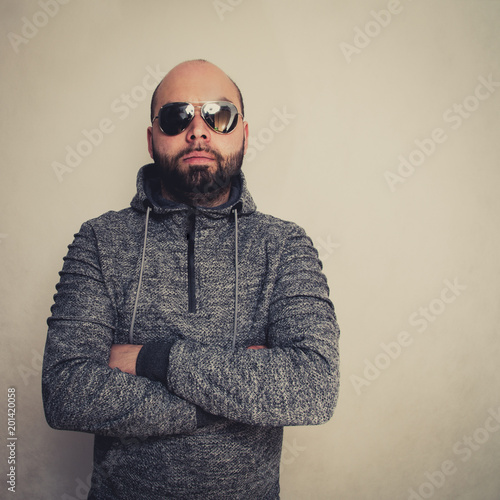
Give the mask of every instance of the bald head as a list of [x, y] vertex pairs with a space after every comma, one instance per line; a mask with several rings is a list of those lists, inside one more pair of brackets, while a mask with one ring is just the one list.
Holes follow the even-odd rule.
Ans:
[[[184, 61], [173, 68], [163, 79], [159, 84], [153, 94], [151, 104], [151, 122], [157, 114], [160, 107], [167, 102], [200, 102], [206, 100], [228, 100], [239, 105], [241, 113], [244, 117], [244, 107], [242, 94], [235, 82], [231, 79], [217, 66], [203, 59]], [[203, 90], [200, 89], [203, 84]]]

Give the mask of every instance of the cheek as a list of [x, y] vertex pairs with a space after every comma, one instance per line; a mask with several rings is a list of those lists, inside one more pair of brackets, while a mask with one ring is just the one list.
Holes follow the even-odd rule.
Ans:
[[163, 134], [160, 136], [154, 136], [154, 147], [157, 153], [164, 155], [166, 154], [171, 155], [175, 155], [177, 152], [186, 147], [185, 143], [180, 136], [167, 136]]
[[240, 134], [236, 135], [233, 134], [227, 137], [223, 137], [224, 140], [219, 141], [218, 140], [219, 144], [212, 143], [212, 147], [217, 148], [219, 152], [225, 156], [232, 155], [240, 151], [243, 144], [243, 138]]

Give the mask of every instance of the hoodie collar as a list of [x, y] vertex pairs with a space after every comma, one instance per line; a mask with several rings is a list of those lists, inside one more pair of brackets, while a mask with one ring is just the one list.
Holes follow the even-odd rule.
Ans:
[[[159, 215], [177, 211], [185, 211], [192, 208], [185, 204], [179, 203], [164, 199], [161, 195], [161, 185], [155, 164], [149, 164], [142, 167], [139, 171], [137, 177], [137, 191], [130, 205], [138, 211], [145, 212], [149, 205], [153, 212]], [[229, 201], [222, 205], [217, 207], [197, 207], [197, 211], [204, 212], [213, 216], [229, 214], [237, 204], [239, 213], [248, 214], [256, 211], [256, 206], [248, 190], [244, 175], [241, 171], [238, 176], [234, 178], [232, 183]]]

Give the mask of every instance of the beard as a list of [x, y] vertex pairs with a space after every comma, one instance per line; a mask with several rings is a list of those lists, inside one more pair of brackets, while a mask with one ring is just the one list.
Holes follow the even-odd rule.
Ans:
[[[244, 155], [244, 140], [240, 150], [233, 154], [224, 157], [217, 151], [207, 146], [189, 147], [174, 155], [160, 154], [153, 145], [153, 158], [159, 173], [163, 192], [175, 201], [194, 206], [216, 206], [216, 200], [221, 199], [230, 191], [232, 179], [240, 173]], [[216, 161], [216, 168], [214, 172], [209, 165], [193, 165], [182, 168], [180, 159], [187, 154], [195, 151], [203, 151], [212, 155]]]

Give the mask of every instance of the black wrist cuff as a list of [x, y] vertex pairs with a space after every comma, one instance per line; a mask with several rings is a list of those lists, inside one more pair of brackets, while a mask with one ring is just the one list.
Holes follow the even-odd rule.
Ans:
[[136, 374], [140, 376], [146, 377], [154, 381], [160, 381], [166, 386], [169, 363], [169, 357], [170, 351], [175, 341], [175, 340], [167, 342], [152, 342], [144, 344], [139, 352], [136, 363]]

